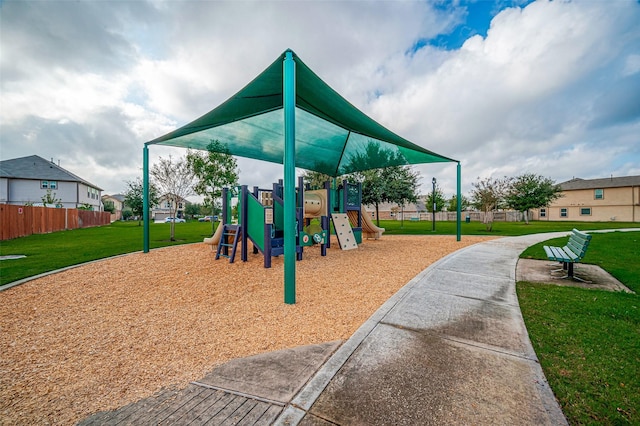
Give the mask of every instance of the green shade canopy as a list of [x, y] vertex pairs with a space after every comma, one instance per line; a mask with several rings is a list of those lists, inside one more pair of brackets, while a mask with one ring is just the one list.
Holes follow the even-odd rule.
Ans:
[[[387, 129], [356, 108], [325, 83], [303, 63], [292, 51], [296, 71], [295, 122], [295, 167], [320, 172], [334, 177], [357, 171], [390, 166], [440, 162], [455, 162], [456, 160], [437, 154], [412, 143]], [[284, 151], [283, 74], [283, 61], [287, 50], [251, 82], [225, 102], [205, 115], [178, 129], [147, 143], [205, 150], [213, 140], [217, 140], [226, 151], [232, 155], [283, 164]]]

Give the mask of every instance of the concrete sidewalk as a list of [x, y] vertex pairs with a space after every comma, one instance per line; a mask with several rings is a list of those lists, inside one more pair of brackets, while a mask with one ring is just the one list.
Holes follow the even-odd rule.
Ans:
[[568, 234], [561, 232], [498, 239], [465, 248], [442, 259], [421, 273], [388, 301], [346, 342], [336, 351], [287, 405], [275, 422], [279, 425], [430, 424], [566, 424], [566, 420], [547, 383], [530, 343], [521, 315], [515, 290], [516, 263], [521, 252], [534, 243]]
[[527, 247], [550, 238], [566, 236], [568, 231], [497, 239], [464, 248], [436, 262], [413, 279], [391, 298], [345, 342], [337, 341], [288, 349], [229, 361], [183, 389], [167, 389], [153, 396], [112, 411], [97, 413], [82, 421], [82, 425], [158, 424], [261, 425], [393, 425], [466, 424], [567, 425], [566, 420], [545, 378], [529, 340], [519, 307], [515, 289], [516, 272], [519, 256]]

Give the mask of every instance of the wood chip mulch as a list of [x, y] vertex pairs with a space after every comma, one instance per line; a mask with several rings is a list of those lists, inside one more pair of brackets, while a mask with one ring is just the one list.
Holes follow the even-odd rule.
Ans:
[[485, 237], [464, 237], [460, 243], [450, 236], [385, 236], [379, 240], [366, 240], [357, 250], [341, 251], [335, 242], [324, 259], [317, 248], [305, 248], [305, 259], [297, 264], [297, 304], [283, 304], [283, 259], [274, 257], [272, 269], [263, 269], [261, 255], [249, 254], [249, 262], [214, 261], [214, 252], [205, 244], [183, 245], [108, 259], [28, 282], [0, 293], [0, 424], [72, 424], [98, 411], [113, 409], [152, 395], [164, 388], [183, 387], [230, 359], [297, 346], [346, 339], [392, 295], [431, 263], [460, 248], [489, 239]]

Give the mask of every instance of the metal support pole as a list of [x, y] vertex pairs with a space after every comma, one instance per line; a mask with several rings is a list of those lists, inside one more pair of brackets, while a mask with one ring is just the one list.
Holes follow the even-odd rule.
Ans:
[[295, 76], [295, 64], [291, 51], [286, 51], [283, 67], [283, 93], [285, 146], [284, 151], [284, 233], [284, 303], [289, 304], [296, 304], [296, 291], [295, 287], [296, 275], [296, 208], [295, 185], [295, 90], [296, 83]]
[[456, 197], [457, 203], [457, 216], [456, 231], [457, 241], [461, 241], [461, 182], [461, 165], [459, 161], [457, 164], [457, 193]]
[[436, 184], [437, 180], [434, 176], [432, 179], [432, 231], [436, 232], [435, 231], [435, 224], [436, 204], [436, 200], [435, 196]]
[[149, 239], [150, 241], [149, 232], [149, 162], [149, 158], [148, 147], [145, 143], [143, 150], [143, 252], [148, 254], [149, 250]]

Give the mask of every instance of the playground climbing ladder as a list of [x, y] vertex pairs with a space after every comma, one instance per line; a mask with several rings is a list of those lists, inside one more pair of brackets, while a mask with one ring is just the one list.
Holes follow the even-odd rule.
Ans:
[[341, 249], [344, 250], [356, 249], [358, 246], [352, 229], [347, 215], [346, 213], [332, 213], [331, 215], [333, 222], [336, 235]]
[[[224, 224], [223, 227], [222, 234], [219, 241], [215, 258], [217, 261], [221, 256], [224, 257], [229, 258], [229, 263], [233, 263], [234, 261], [238, 243], [239, 242], [242, 229], [240, 225]], [[231, 248], [231, 254], [229, 254], [229, 248]]]

